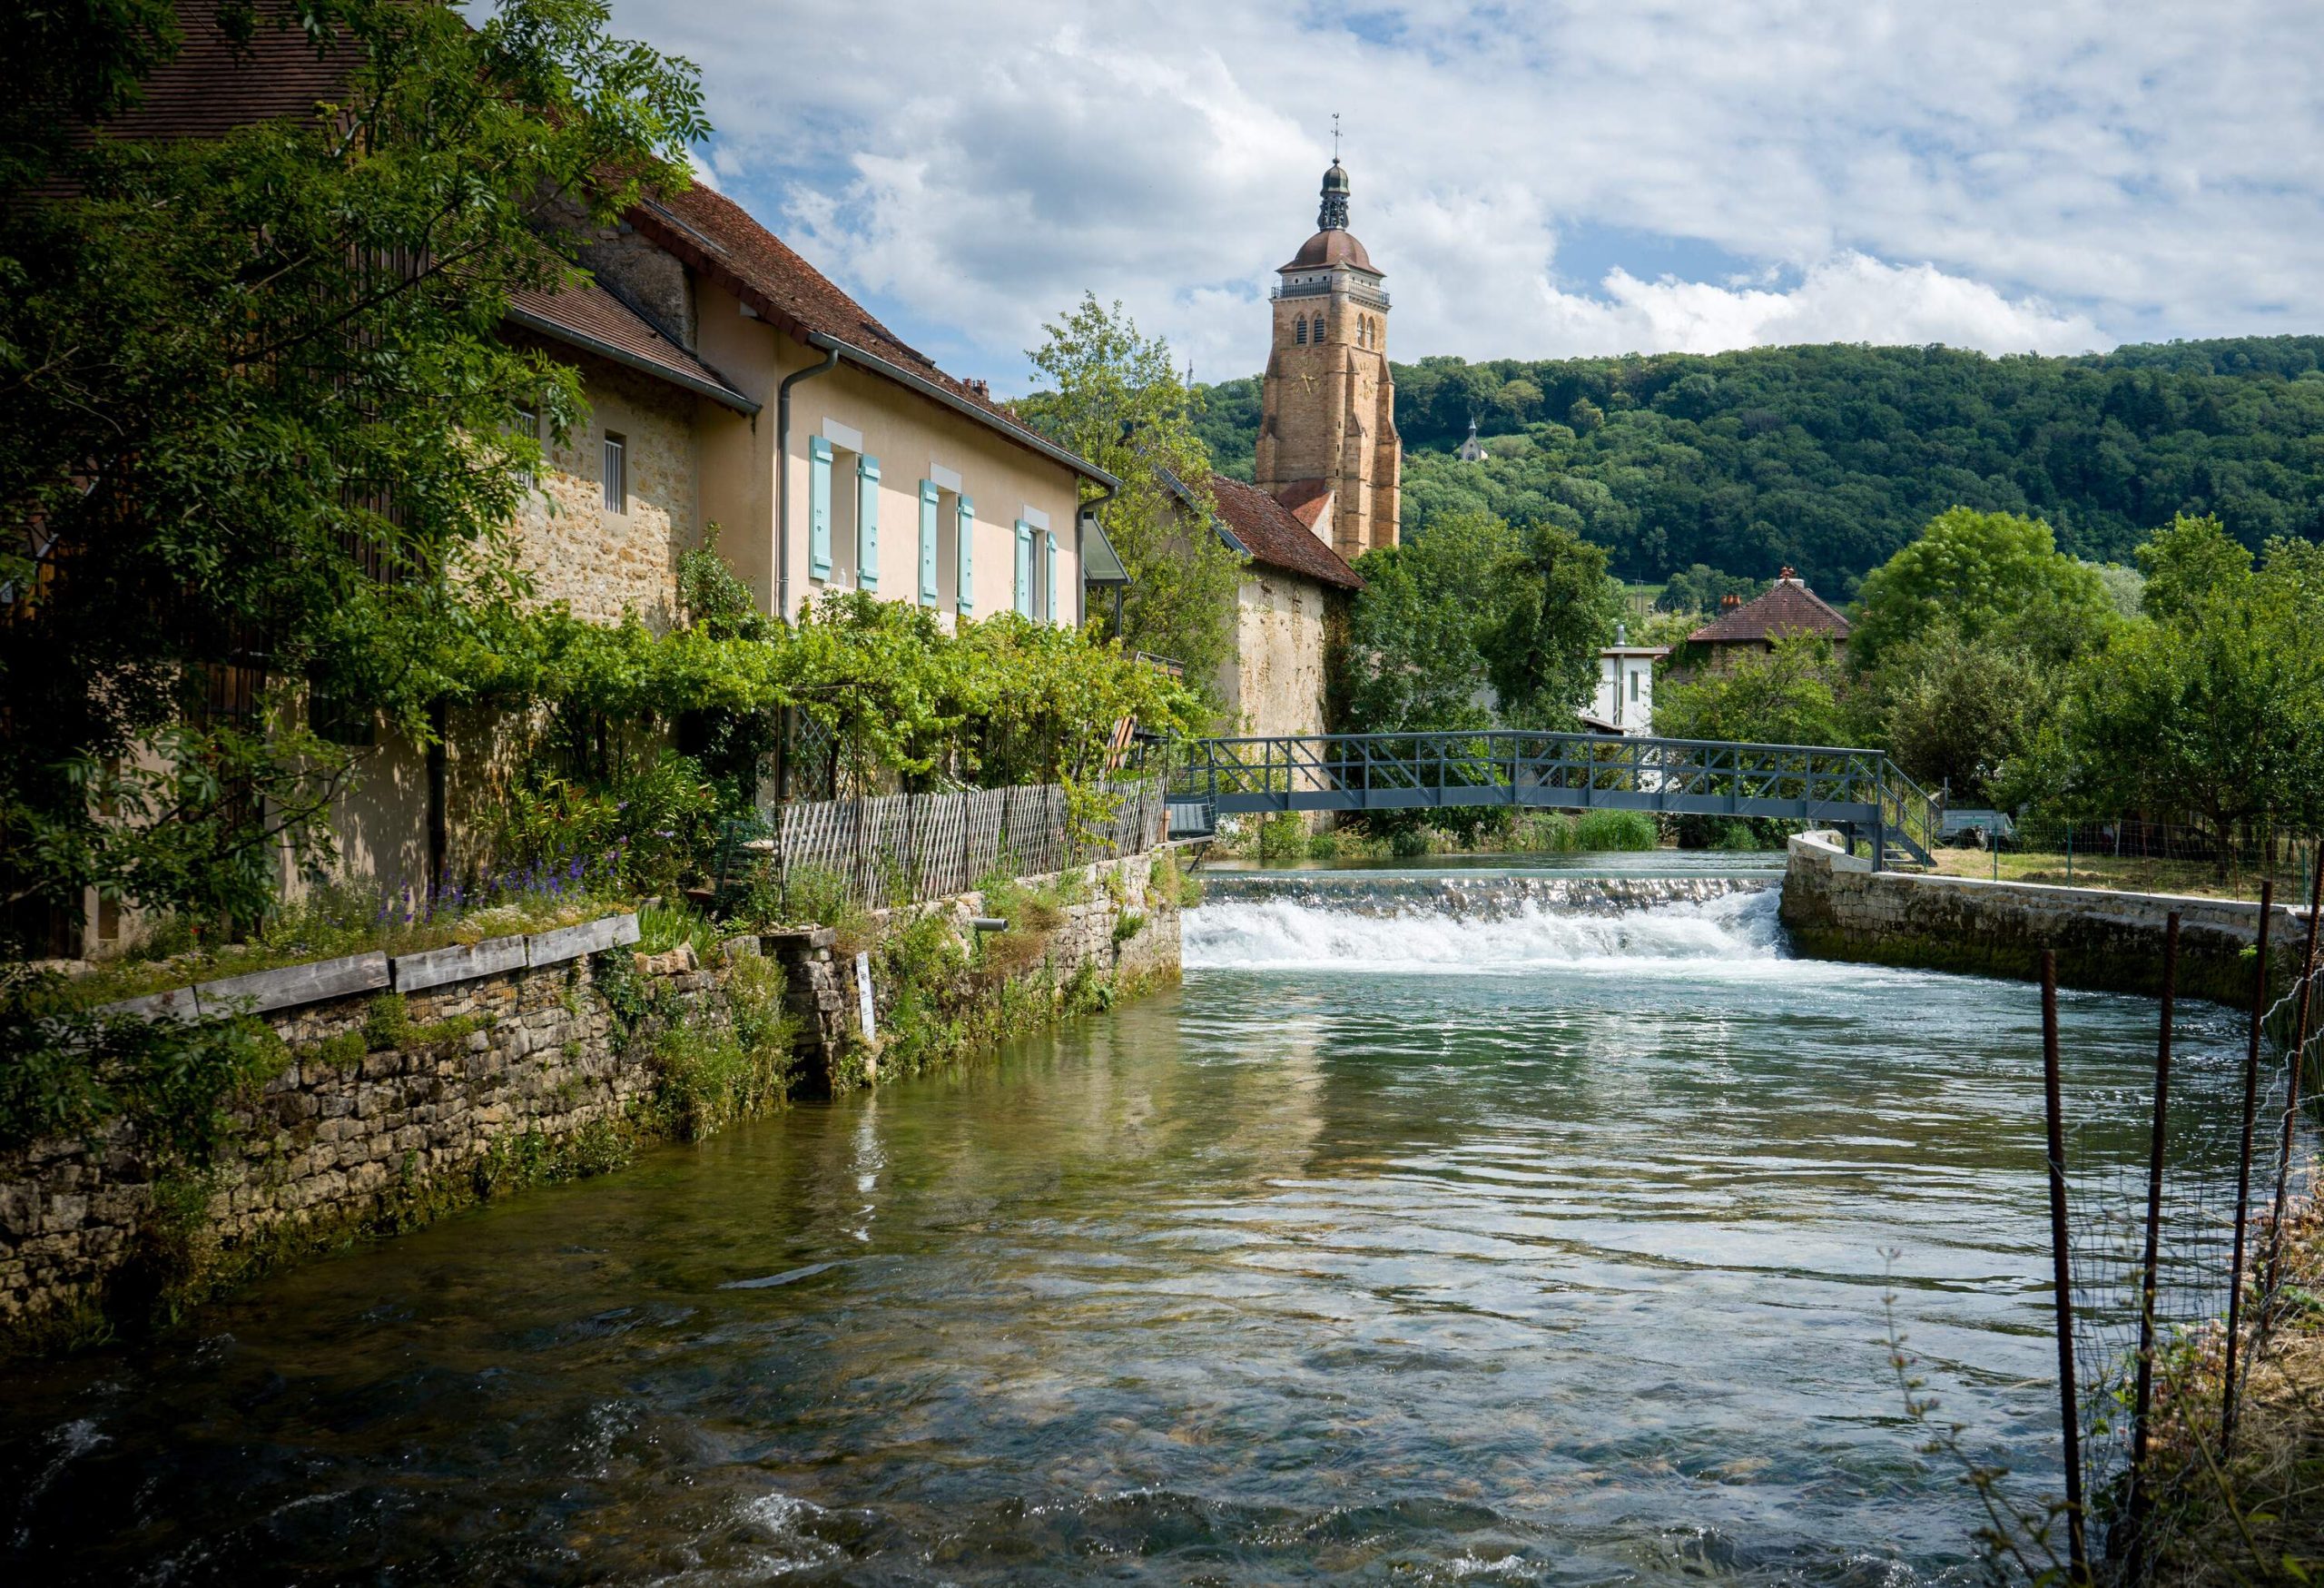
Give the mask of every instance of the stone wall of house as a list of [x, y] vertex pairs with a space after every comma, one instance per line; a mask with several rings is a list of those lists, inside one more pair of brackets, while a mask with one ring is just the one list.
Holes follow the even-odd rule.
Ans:
[[[521, 512], [517, 525], [522, 560], [542, 602], [565, 601], [579, 619], [611, 624], [631, 610], [658, 632], [675, 622], [676, 558], [700, 541], [699, 483], [695, 429], [696, 398], [643, 373], [565, 350], [558, 354], [581, 369], [591, 413], [563, 442], [544, 435], [546, 459], [532, 503]], [[626, 512], [610, 510], [604, 496], [604, 441], [609, 431], [624, 437], [627, 478]]]
[[[1813, 833], [1792, 838], [1780, 913], [1796, 951], [1808, 957], [1907, 966], [2030, 980], [2038, 979], [2042, 952], [2054, 950], [2062, 986], [2158, 995], [2168, 916], [2181, 915], [2180, 993], [2245, 1007], [2250, 1000], [2251, 970], [2243, 952], [2256, 942], [2260, 912], [2256, 903], [1873, 871], [1869, 857], [1847, 855], [1834, 833]], [[2278, 906], [2270, 931], [2270, 981], [2287, 987], [2306, 935], [2306, 912]]]
[[[395, 960], [366, 954], [140, 1000], [136, 1011], [157, 1019], [251, 1006], [287, 1044], [290, 1062], [230, 1110], [225, 1149], [201, 1177], [171, 1168], [118, 1119], [89, 1139], [61, 1138], [0, 1153], [0, 1353], [55, 1346], [94, 1314], [136, 1318], [162, 1297], [182, 1304], [271, 1267], [359, 1238], [400, 1231], [505, 1189], [615, 1167], [663, 1126], [652, 1032], [667, 1025], [721, 1021], [734, 961], [771, 954], [782, 963], [787, 1005], [799, 1020], [793, 1084], [803, 1096], [847, 1089], [877, 1077], [881, 1042], [863, 1034], [854, 961], [837, 955], [827, 929], [733, 939], [720, 965], [698, 965], [688, 945], [652, 958], [625, 950], [616, 920], [527, 939], [507, 939]], [[1177, 975], [1177, 903], [1152, 889], [1153, 856], [1142, 854], [1088, 867], [1080, 902], [1049, 936], [1040, 958], [1011, 977], [1018, 1011], [1068, 1012], [1063, 988], [1096, 977], [1126, 993]], [[360, 1037], [383, 995], [401, 999], [402, 1041], [367, 1053]], [[967, 942], [984, 902], [972, 893], [931, 904]], [[894, 1013], [891, 992], [874, 978], [875, 1029]], [[1126, 911], [1139, 911], [1138, 931], [1115, 941]], [[1004, 987], [973, 982], [969, 995], [999, 1001]]]
[[1255, 564], [1246, 570], [1237, 593], [1236, 652], [1222, 670], [1221, 692], [1228, 716], [1241, 733], [1254, 735], [1319, 734], [1324, 731], [1325, 680], [1329, 594], [1324, 587], [1291, 574]]

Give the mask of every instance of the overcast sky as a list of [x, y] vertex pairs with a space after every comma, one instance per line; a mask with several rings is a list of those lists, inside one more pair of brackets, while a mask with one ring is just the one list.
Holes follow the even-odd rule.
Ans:
[[1838, 340], [2078, 352], [2129, 340], [2324, 330], [2324, 54], [2318, 0], [1682, 0], [1358, 5], [1137, 0], [613, 0], [617, 28], [700, 64], [717, 135], [702, 153], [709, 177], [945, 368], [1019, 391], [1040, 323], [1088, 291], [1120, 301], [1211, 380], [1254, 373], [1264, 364], [1272, 272], [1310, 232], [1336, 110], [1354, 188], [1351, 227], [1388, 277], [1391, 354], [1531, 358]]

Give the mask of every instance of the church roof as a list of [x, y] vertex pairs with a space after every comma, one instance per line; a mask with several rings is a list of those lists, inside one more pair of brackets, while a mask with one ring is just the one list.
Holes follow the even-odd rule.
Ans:
[[1344, 228], [1331, 228], [1317, 232], [1304, 244], [1291, 261], [1278, 268], [1282, 271], [1328, 268], [1344, 264], [1374, 274], [1380, 273], [1371, 262], [1364, 245]]
[[1704, 644], [1768, 642], [1787, 636], [1805, 635], [1845, 640], [1852, 628], [1847, 620], [1809, 589], [1787, 566], [1768, 593], [1730, 611], [1689, 636], [1689, 642]]
[[1256, 562], [1338, 588], [1352, 590], [1363, 587], [1364, 581], [1334, 550], [1305, 527], [1276, 498], [1256, 487], [1215, 474], [1209, 482], [1219, 517]]

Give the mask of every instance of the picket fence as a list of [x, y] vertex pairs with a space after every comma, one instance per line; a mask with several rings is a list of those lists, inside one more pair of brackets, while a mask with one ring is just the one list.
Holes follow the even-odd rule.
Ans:
[[1107, 785], [1118, 803], [1113, 816], [1082, 828], [1072, 821], [1061, 785], [1033, 785], [939, 794], [906, 794], [784, 804], [775, 814], [773, 833], [756, 845], [786, 884], [815, 872], [842, 878], [852, 896], [871, 908], [916, 902], [968, 891], [999, 869], [1015, 875], [1035, 875], [1147, 852], [1162, 840], [1165, 805], [1161, 783], [1147, 781]]

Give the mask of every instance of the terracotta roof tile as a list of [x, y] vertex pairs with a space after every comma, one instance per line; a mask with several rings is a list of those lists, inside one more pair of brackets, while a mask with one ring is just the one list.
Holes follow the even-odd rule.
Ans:
[[1778, 579], [1766, 594], [1731, 611], [1689, 636], [1689, 642], [1708, 644], [1769, 641], [1788, 635], [1808, 635], [1845, 640], [1850, 633], [1850, 623], [1794, 576]]
[[1220, 517], [1257, 562], [1330, 586], [1349, 590], [1362, 588], [1364, 582], [1334, 550], [1307, 528], [1278, 499], [1256, 488], [1214, 473], [1209, 485]]
[[510, 294], [510, 317], [534, 330], [668, 377], [748, 413], [758, 407], [734, 389], [731, 383], [692, 352], [662, 335], [649, 321], [599, 285], [586, 284], [553, 294], [521, 289]]
[[1334, 488], [1323, 480], [1303, 480], [1294, 482], [1283, 488], [1278, 499], [1303, 526], [1312, 532]]
[[219, 26], [216, 0], [180, 0], [176, 11], [183, 44], [178, 54], [143, 81], [142, 102], [104, 124], [105, 134], [121, 139], [216, 138], [244, 125], [285, 117], [311, 117], [318, 104], [341, 96], [362, 54], [342, 35], [320, 51], [297, 25], [280, 26], [288, 12], [261, 0], [252, 38], [240, 50]]
[[905, 370], [980, 410], [997, 428], [1050, 451], [1057, 445], [1019, 420], [1011, 409], [993, 400], [984, 387], [952, 377], [901, 338], [730, 199], [705, 187], [649, 200], [632, 212], [631, 219], [650, 237], [797, 335], [821, 334]]

